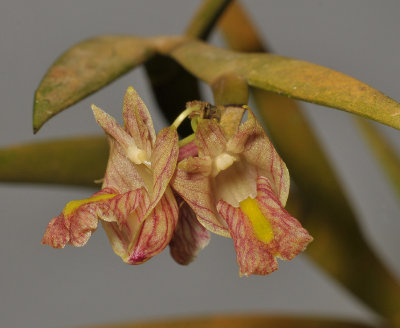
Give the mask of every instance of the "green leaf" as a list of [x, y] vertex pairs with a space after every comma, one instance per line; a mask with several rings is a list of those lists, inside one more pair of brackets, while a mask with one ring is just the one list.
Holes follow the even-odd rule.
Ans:
[[68, 50], [56, 60], [44, 77], [37, 90], [35, 96], [33, 116], [33, 127], [35, 134], [44, 123], [56, 114], [111, 82], [123, 74], [144, 62], [154, 54], [155, 50], [152, 42], [148, 39], [131, 36], [103, 36], [87, 40], [77, 44]]
[[186, 36], [199, 39], [206, 40], [214, 27], [217, 21], [220, 16], [224, 11], [228, 5], [233, 1], [231, 0], [204, 0], [192, 18], [185, 32]]
[[96, 187], [94, 181], [103, 178], [108, 157], [108, 146], [105, 137], [84, 137], [78, 138], [34, 143], [16, 146], [0, 149], [0, 182], [46, 183], [85, 186], [92, 187]]
[[240, 53], [215, 47], [199, 41], [192, 40], [184, 42], [172, 50], [169, 54], [195, 76], [211, 84], [220, 76], [229, 73], [236, 73], [246, 79], [249, 85], [255, 87], [282, 95], [343, 110], [369, 118], [396, 128], [400, 130], [400, 104], [372, 87], [351, 77], [328, 68], [307, 62], [275, 55], [256, 53], [248, 54]]
[[222, 75], [213, 82], [211, 86], [213, 93], [214, 103], [217, 105], [234, 105], [232, 104], [240, 105], [247, 104], [249, 96], [249, 88], [245, 79], [242, 78], [242, 76], [232, 73], [230, 74]]
[[[354, 213], [327, 158], [305, 116], [294, 100], [269, 92], [254, 88], [253, 93], [272, 139], [280, 154], [285, 161], [299, 192], [290, 194], [288, 205], [290, 211], [300, 218], [303, 223], [313, 236], [314, 240], [307, 249], [307, 254], [327, 272], [374, 310], [384, 316], [399, 324], [400, 312], [400, 284], [369, 246], [362, 233]], [[234, 1], [223, 17], [220, 26], [228, 41], [236, 50], [253, 51], [265, 50], [255, 29], [238, 3]], [[237, 33], [237, 21], [241, 21], [241, 32]]]
[[364, 119], [358, 118], [357, 122], [366, 140], [377, 159], [379, 161], [389, 180], [397, 192], [398, 196], [400, 196], [400, 160], [399, 156], [395, 150], [373, 124]]
[[217, 328], [226, 327], [237, 328], [248, 327], [259, 328], [263, 327], [286, 328], [367, 328], [378, 327], [372, 325], [357, 322], [326, 318], [320, 318], [306, 317], [262, 315], [255, 316], [243, 315], [229, 316], [215, 315], [213, 316], [206, 316], [199, 318], [171, 319], [145, 322], [137, 322], [113, 324], [91, 326], [86, 328]]

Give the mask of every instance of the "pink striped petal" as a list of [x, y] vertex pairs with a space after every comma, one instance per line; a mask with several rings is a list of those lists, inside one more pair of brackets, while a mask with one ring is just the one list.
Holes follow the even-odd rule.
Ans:
[[97, 229], [98, 219], [97, 205], [95, 202], [91, 202], [79, 207], [69, 215], [65, 215], [62, 213], [57, 217], [53, 218], [50, 222], [45, 232], [42, 243], [57, 248], [63, 248], [68, 243], [74, 246], [82, 246], [86, 244], [93, 231]]
[[92, 104], [92, 109], [96, 120], [98, 124], [102, 127], [106, 134], [110, 136], [116, 140], [123, 148], [126, 151], [131, 145], [135, 143], [134, 139], [118, 124], [114, 118], [96, 106]]
[[119, 220], [115, 222], [109, 221], [101, 221], [104, 229], [109, 239], [111, 245], [115, 253], [125, 260], [129, 251], [129, 246], [137, 236], [144, 220], [145, 214], [149, 204], [149, 198], [144, 188], [139, 192], [137, 190], [135, 206], [129, 214], [128, 216], [124, 216], [123, 220]]
[[201, 250], [208, 245], [210, 238], [210, 234], [199, 222], [196, 217], [196, 215], [187, 203], [182, 200], [181, 205], [179, 208], [179, 220], [172, 239], [169, 245], [171, 255], [178, 264], [186, 265], [193, 261]]
[[137, 206], [123, 221], [111, 222], [101, 221], [101, 222], [109, 240], [114, 252], [124, 260], [129, 252], [129, 246], [132, 242], [137, 236], [143, 223], [146, 211], [148, 207], [149, 201], [147, 193], [143, 189], [142, 195], [144, 196], [138, 199]]
[[[210, 231], [223, 236], [229, 237], [229, 232], [225, 223], [217, 213], [215, 205], [216, 201], [213, 197], [210, 180], [209, 177], [197, 172], [186, 172], [178, 167], [175, 175], [171, 182], [173, 188], [188, 204], [196, 214], [197, 218], [202, 225]], [[197, 161], [202, 162], [202, 159], [196, 158], [192, 158], [192, 161], [199, 160]], [[179, 164], [184, 164], [185, 160]], [[204, 164], [200, 162], [199, 165]]]
[[144, 182], [142, 178], [139, 174], [135, 167], [129, 159], [125, 156], [125, 152], [120, 144], [116, 140], [111, 137], [108, 138], [110, 149], [110, 153], [106, 171], [103, 184], [103, 188], [111, 188], [117, 191], [117, 193], [123, 193], [127, 192], [131, 190], [135, 190], [143, 186]]
[[60, 214], [59, 216], [52, 219], [49, 223], [47, 227], [41, 242], [42, 244], [50, 246], [54, 248], [64, 248], [69, 241], [70, 237], [69, 232], [65, 225], [64, 219], [64, 215]]
[[[117, 222], [118, 226], [124, 226], [129, 224], [128, 221], [131, 214], [137, 209], [140, 204], [144, 208], [147, 206], [146, 203], [148, 204], [148, 198], [146, 198], [146, 192], [144, 188], [140, 188], [138, 189], [129, 191], [124, 193], [118, 194], [108, 200], [95, 203], [99, 206], [96, 209], [98, 215], [101, 220], [108, 222]], [[112, 194], [116, 192], [110, 188], [106, 188], [95, 194], [93, 196], [108, 194]], [[139, 213], [136, 211], [137, 215]]]
[[[114, 195], [116, 191], [110, 188], [106, 188], [92, 195], [93, 201], [87, 201], [76, 208], [72, 209], [72, 213], [63, 212], [57, 217], [51, 220], [42, 239], [42, 243], [57, 248], [62, 248], [68, 243], [74, 246], [82, 246], [86, 244], [92, 234], [97, 228], [99, 218], [105, 221], [112, 222], [116, 221], [119, 226], [125, 224], [130, 213], [135, 210], [142, 198], [142, 190], [139, 189], [122, 194]], [[101, 199], [96, 197], [109, 194], [111, 198]]]
[[286, 260], [292, 259], [301, 252], [305, 250], [306, 246], [312, 241], [312, 237], [308, 233], [295, 218], [291, 217], [289, 213], [283, 208], [274, 192], [268, 179], [264, 177], [258, 177], [257, 182], [257, 202], [262, 213], [266, 219], [270, 222], [273, 232], [273, 239], [268, 242], [264, 242], [257, 238], [250, 220], [242, 211], [241, 209], [233, 206], [222, 200], [218, 202], [217, 207], [219, 213], [227, 222], [232, 239], [233, 238], [241, 275], [249, 275], [254, 274], [265, 275], [275, 271], [278, 267], [276, 257]]
[[258, 170], [258, 175], [267, 177], [270, 180], [275, 193], [279, 198], [282, 205], [285, 206], [289, 192], [290, 182], [289, 174], [285, 164], [282, 160], [265, 133], [261, 125], [259, 124], [251, 110], [248, 110], [248, 118], [246, 122], [241, 125], [238, 131], [227, 143], [227, 150], [230, 152], [240, 154], [243, 159], [250, 165], [255, 166]]
[[231, 236], [234, 241], [234, 245], [237, 255], [237, 261], [239, 265], [239, 274], [242, 275], [248, 276], [252, 274], [265, 275], [269, 274], [278, 269], [278, 264], [273, 253], [270, 249], [268, 245], [258, 240], [246, 215], [238, 208], [232, 206], [224, 201], [222, 200], [218, 202], [217, 207], [219, 213], [227, 222]]
[[[70, 216], [66, 216], [65, 219], [66, 226], [69, 227], [70, 235], [70, 239], [69, 243], [74, 246], [82, 246], [86, 244], [90, 237], [92, 233], [97, 229], [98, 221], [98, 204], [94, 203], [89, 203], [78, 208], [74, 214]], [[105, 203], [99, 202], [105, 205]]]
[[187, 144], [179, 148], [178, 163], [184, 159], [189, 157], [193, 157], [198, 155], [198, 149], [195, 143], [195, 139]]
[[289, 260], [293, 258], [301, 252], [305, 250], [306, 247], [313, 239], [305, 229], [301, 225], [299, 221], [291, 216], [281, 205], [278, 198], [275, 194], [268, 179], [264, 177], [259, 177], [257, 180], [257, 199], [264, 216], [268, 217], [273, 228], [274, 236], [273, 246], [278, 257], [285, 260]]
[[100, 211], [99, 216], [102, 220], [101, 222], [108, 237], [111, 245], [115, 253], [121, 257], [125, 262], [129, 252], [130, 246], [137, 237], [143, 224], [148, 216], [148, 209], [150, 204], [150, 200], [146, 189], [143, 186], [142, 188], [122, 194], [117, 195], [111, 199], [107, 208], [104, 208]]
[[215, 157], [224, 152], [227, 140], [226, 139], [223, 131], [219, 124], [215, 121], [210, 119], [205, 119], [199, 121], [195, 135], [196, 145], [197, 143], [199, 157], [206, 156]]
[[141, 226], [136, 238], [129, 246], [129, 251], [123, 259], [127, 264], [140, 264], [148, 260], [162, 251], [169, 243], [173, 235], [178, 219], [178, 206], [171, 190], [168, 188], [165, 193]]
[[133, 138], [138, 148], [146, 151], [149, 157], [156, 138], [152, 120], [148, 110], [146, 106], [133, 87], [129, 87], [126, 92], [124, 99], [123, 110], [124, 125], [125, 129]]
[[162, 129], [158, 134], [151, 158], [151, 169], [153, 173], [153, 187], [151, 195], [152, 206], [154, 207], [161, 198], [169, 183], [175, 171], [179, 151], [178, 144], [178, 136], [175, 128], [171, 127]]

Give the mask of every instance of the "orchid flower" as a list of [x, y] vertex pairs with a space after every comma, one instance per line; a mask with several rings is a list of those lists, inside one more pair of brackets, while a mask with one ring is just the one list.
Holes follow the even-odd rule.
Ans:
[[[248, 120], [239, 126], [240, 119], [236, 127], [226, 124], [223, 115], [220, 120], [206, 118], [198, 119], [194, 142], [198, 151], [197, 156], [190, 156], [179, 162], [176, 173], [171, 182], [173, 187], [193, 210], [199, 222], [210, 231], [223, 236], [232, 237], [236, 251], [240, 275], [260, 274], [265, 276], [278, 268], [276, 257], [289, 261], [306, 248], [312, 238], [299, 222], [284, 209], [288, 196], [290, 179], [286, 166], [267, 137], [263, 129], [249, 108], [245, 106], [235, 108], [238, 112], [248, 109]], [[185, 153], [192, 153], [186, 149]]]
[[96, 119], [107, 135], [110, 147], [110, 155], [101, 191], [96, 193], [87, 199], [72, 201], [68, 203], [61, 214], [51, 220], [41, 242], [56, 248], [61, 248], [68, 244], [76, 246], [84, 246], [97, 226], [100, 219], [114, 250], [127, 264], [140, 264], [162, 251], [169, 243], [173, 235], [178, 219], [178, 207], [173, 193], [169, 185], [170, 180], [175, 171], [178, 154], [178, 139], [176, 129], [172, 127], [161, 130], [156, 137], [150, 115], [146, 107], [134, 89], [130, 87], [127, 91], [124, 100], [123, 109], [124, 127], [119, 126], [113, 118], [94, 105], [92, 107]]

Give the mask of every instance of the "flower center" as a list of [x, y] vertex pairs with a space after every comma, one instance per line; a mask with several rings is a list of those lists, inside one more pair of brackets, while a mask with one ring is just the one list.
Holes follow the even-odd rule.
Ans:
[[[239, 203], [249, 197], [255, 198], [257, 194], [257, 188], [256, 184], [257, 172], [250, 166], [240, 160], [233, 161], [230, 165], [230, 160], [225, 161], [221, 160], [226, 168], [220, 171], [214, 179], [211, 179], [215, 196], [217, 200], [223, 199], [231, 205], [235, 207], [239, 207]], [[213, 172], [218, 164], [217, 165], [214, 159], [213, 164]]]
[[236, 161], [237, 161], [237, 158], [227, 153], [223, 153], [219, 155], [214, 159], [212, 174], [213, 177], [216, 177], [219, 173], [219, 172], [228, 168]]
[[145, 163], [147, 160], [147, 156], [146, 152], [138, 148], [136, 145], [133, 144], [129, 146], [126, 152], [127, 153], [127, 157], [134, 163], [139, 165]]
[[271, 242], [274, 237], [274, 232], [273, 234], [272, 226], [268, 218], [264, 216], [259, 207], [257, 200], [253, 199], [250, 197], [240, 202], [240, 208], [243, 212], [249, 219], [253, 228], [254, 232], [256, 236], [261, 242], [266, 243]]

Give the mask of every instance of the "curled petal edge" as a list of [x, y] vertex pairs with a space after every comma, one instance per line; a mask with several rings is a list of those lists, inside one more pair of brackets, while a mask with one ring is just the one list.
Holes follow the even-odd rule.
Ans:
[[275, 194], [268, 179], [260, 176], [257, 180], [257, 194], [256, 201], [266, 221], [267, 219], [272, 227], [273, 235], [273, 239], [267, 242], [260, 239], [257, 235], [254, 225], [241, 208], [235, 207], [222, 200], [218, 202], [217, 207], [218, 212], [227, 222], [232, 239], [233, 238], [239, 266], [239, 274], [247, 276], [252, 274], [265, 275], [269, 274], [278, 269], [278, 264], [276, 257], [286, 260], [292, 259], [301, 252], [305, 250], [306, 246], [312, 241], [312, 237], [308, 233], [295, 218], [291, 217], [289, 213], [285, 211], [278, 198]]
[[176, 262], [183, 265], [186, 265], [192, 262], [200, 251], [207, 246], [210, 240], [210, 234], [200, 223], [197, 219], [196, 215], [187, 203], [182, 200], [179, 209], [179, 216], [178, 223], [171, 241], [169, 245], [171, 255]]

